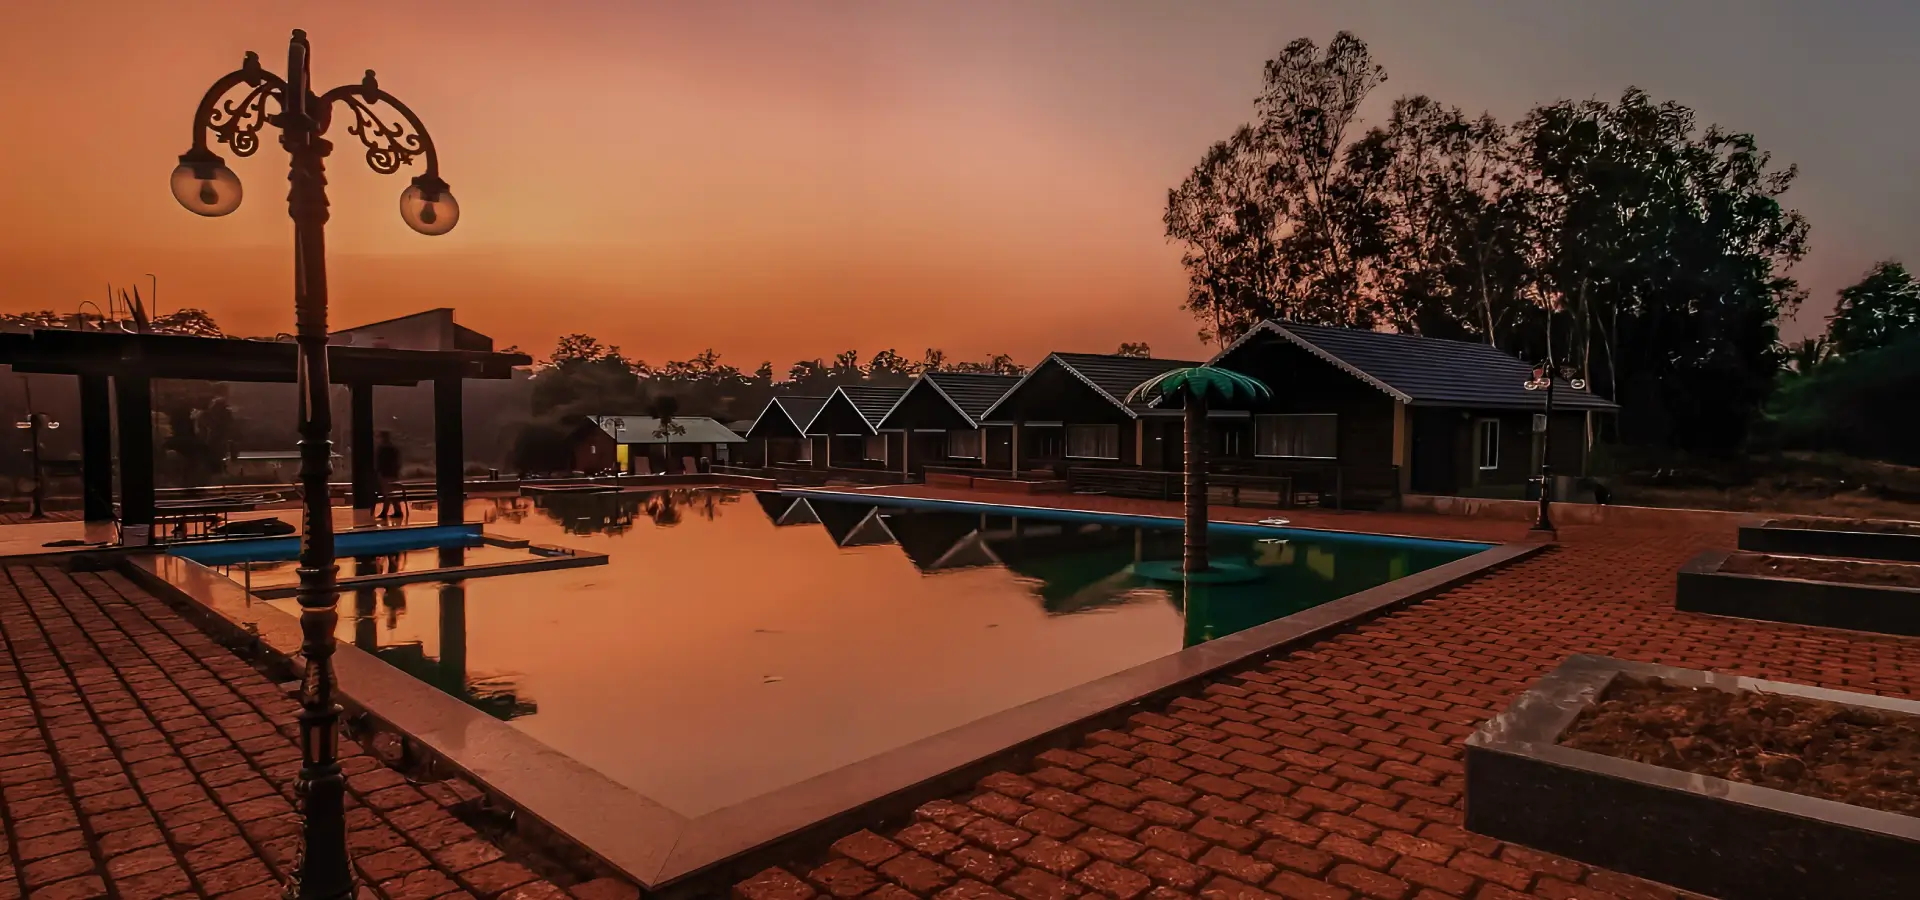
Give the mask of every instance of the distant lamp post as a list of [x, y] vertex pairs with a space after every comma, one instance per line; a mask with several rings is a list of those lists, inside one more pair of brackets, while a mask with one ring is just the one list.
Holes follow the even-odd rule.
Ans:
[[[33, 481], [31, 496], [30, 518], [37, 519], [47, 518], [44, 510], [45, 498], [45, 479], [41, 451], [41, 434], [43, 430], [59, 429], [60, 423], [47, 414], [28, 411], [26, 418], [14, 422], [16, 428], [28, 431], [29, 445], [26, 449], [29, 454]], [[28, 394], [28, 409], [33, 408]]]
[[[352, 118], [344, 128], [364, 146], [366, 163], [377, 173], [392, 174], [422, 156], [425, 169], [400, 196], [400, 216], [412, 230], [429, 235], [446, 234], [459, 220], [459, 207], [439, 174], [435, 146], [414, 112], [380, 88], [371, 69], [360, 82], [315, 95], [311, 90], [309, 45], [304, 31], [292, 31], [285, 80], [263, 69], [256, 53], [247, 52], [242, 67], [215, 82], [200, 103], [194, 119], [192, 148], [180, 157], [169, 186], [183, 207], [202, 216], [223, 216], [235, 210], [243, 199], [239, 179], [209, 147], [209, 136], [243, 158], [259, 149], [259, 131], [269, 122], [279, 127], [281, 144], [290, 154], [289, 210], [294, 223], [296, 335], [301, 412], [300, 439], [304, 529], [298, 571], [305, 670], [300, 717], [303, 759], [297, 785], [302, 801], [302, 850], [289, 895], [305, 900], [346, 900], [356, 893], [346, 842], [343, 775], [338, 764], [332, 657], [337, 619], [336, 561], [328, 483], [331, 472], [327, 313], [324, 228], [329, 216], [324, 163], [333, 146], [325, 137], [336, 105], [343, 105]], [[279, 114], [267, 114], [267, 100], [275, 101]], [[386, 116], [375, 110], [382, 103], [394, 111]]]
[[1538, 512], [1534, 530], [1555, 531], [1550, 516], [1551, 474], [1550, 454], [1554, 388], [1557, 381], [1565, 381], [1573, 390], [1585, 390], [1586, 382], [1577, 376], [1577, 370], [1570, 364], [1555, 364], [1550, 355], [1546, 360], [1534, 367], [1531, 378], [1523, 384], [1527, 391], [1545, 391], [1543, 426], [1539, 430], [1541, 434], [1541, 456], [1538, 480], [1539, 487]]

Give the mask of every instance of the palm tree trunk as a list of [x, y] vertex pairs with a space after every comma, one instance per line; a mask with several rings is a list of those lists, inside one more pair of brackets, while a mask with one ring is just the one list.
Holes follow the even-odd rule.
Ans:
[[1185, 412], [1185, 549], [1183, 573], [1205, 572], [1209, 567], [1206, 527], [1208, 519], [1207, 480], [1206, 399], [1203, 394], [1189, 392], [1186, 397]]

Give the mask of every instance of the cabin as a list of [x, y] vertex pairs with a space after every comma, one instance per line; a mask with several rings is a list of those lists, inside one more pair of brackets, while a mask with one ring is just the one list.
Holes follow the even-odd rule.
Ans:
[[1172, 369], [1201, 365], [1194, 361], [1111, 355], [1052, 352], [979, 416], [977, 420], [994, 427], [986, 437], [986, 466], [1015, 475], [1056, 471], [1068, 466], [1179, 469], [1182, 411], [1126, 401], [1126, 395], [1141, 383]]
[[902, 458], [904, 451], [904, 434], [880, 431], [879, 423], [906, 392], [906, 386], [874, 385], [849, 385], [836, 388], [814, 416], [806, 433], [818, 439], [815, 467], [850, 469], [889, 469], [891, 461]]
[[808, 436], [808, 426], [827, 400], [826, 396], [798, 396], [780, 395], [773, 397], [743, 433], [748, 443], [745, 463], [760, 467], [812, 467], [815, 455], [815, 441]]
[[745, 439], [715, 420], [707, 417], [676, 417], [672, 420], [684, 433], [659, 435], [660, 422], [657, 418], [642, 416], [598, 416], [586, 418], [575, 430], [570, 441], [574, 471], [587, 473], [658, 474], [684, 473], [686, 458], [724, 463], [729, 457], [733, 446], [745, 443]]
[[[908, 474], [923, 474], [929, 466], [972, 469], [988, 466], [988, 434], [982, 416], [1021, 380], [1020, 376], [981, 373], [929, 372], [919, 376], [878, 423], [879, 431], [900, 433], [905, 450], [897, 468]], [[1003, 458], [1000, 467], [1009, 465]], [[1001, 447], [1007, 446], [1003, 435]]]
[[1267, 320], [1221, 351], [1210, 363], [1255, 377], [1273, 388], [1273, 397], [1247, 412], [1246, 418], [1214, 420], [1209, 432], [1218, 471], [1273, 475], [1336, 474], [1348, 491], [1391, 496], [1406, 493], [1520, 496], [1538, 471], [1543, 444], [1550, 444], [1554, 472], [1572, 479], [1589, 474], [1596, 416], [1617, 414], [1618, 405], [1563, 383], [1555, 387], [1552, 422], [1545, 421], [1545, 392], [1527, 390], [1533, 366], [1488, 344]]

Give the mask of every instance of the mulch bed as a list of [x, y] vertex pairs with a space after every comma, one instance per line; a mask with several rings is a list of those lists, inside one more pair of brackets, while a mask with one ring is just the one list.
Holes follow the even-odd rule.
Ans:
[[1599, 702], [1583, 713], [1561, 738], [1561, 745], [1653, 765], [1913, 816], [1920, 816], [1920, 718], [1761, 692], [1679, 687], [1657, 679], [1617, 678]]
[[1920, 588], [1920, 565], [1861, 561], [1829, 558], [1785, 556], [1756, 553], [1733, 553], [1719, 567], [1720, 572], [1866, 585]]
[[1920, 536], [1920, 523], [1889, 520], [1795, 517], [1773, 520], [1769, 523], [1772, 527], [1886, 534], [1900, 534]]

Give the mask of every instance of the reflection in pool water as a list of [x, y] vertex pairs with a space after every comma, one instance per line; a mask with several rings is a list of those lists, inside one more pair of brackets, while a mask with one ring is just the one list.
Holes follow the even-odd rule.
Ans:
[[685, 815], [702, 814], [1115, 672], [1471, 553], [1477, 546], [1287, 534], [1282, 541], [1239, 531], [1215, 533], [1214, 554], [1258, 566], [1264, 578], [1245, 584], [1193, 586], [1146, 582], [1130, 574], [1134, 562], [1180, 558], [1178, 523], [1153, 528], [1127, 523], [893, 508], [787, 495], [709, 489], [471, 501], [469, 517], [492, 532], [611, 554], [607, 566], [368, 589], [343, 595], [341, 636]]

